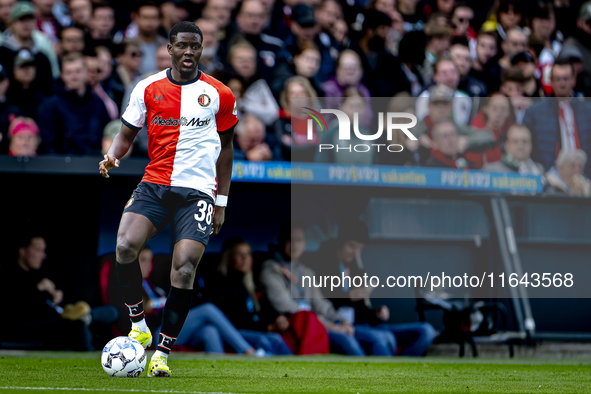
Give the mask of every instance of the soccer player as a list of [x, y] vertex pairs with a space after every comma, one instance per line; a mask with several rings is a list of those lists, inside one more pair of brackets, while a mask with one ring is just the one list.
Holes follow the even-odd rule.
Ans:
[[102, 177], [109, 178], [108, 171], [120, 165], [119, 159], [129, 150], [137, 133], [146, 121], [149, 135], [149, 153], [151, 160], [140, 183], [125, 206], [118, 231], [116, 253], [116, 269], [118, 280], [132, 323], [132, 329], [129, 335], [146, 347], [152, 343], [152, 335], [145, 322], [142, 301], [142, 277], [138, 256], [148, 240], [170, 223], [174, 240], [174, 247], [171, 274], [171, 288], [163, 313], [163, 320], [156, 351], [148, 367], [149, 377], [171, 377], [171, 372], [167, 364], [168, 356], [192, 305], [192, 291], [196, 268], [207, 245], [210, 235], [218, 233], [224, 221], [232, 170], [234, 128], [238, 122], [235, 98], [228, 87], [197, 69], [202, 52], [203, 34], [193, 22], [180, 22], [171, 29], [168, 51], [172, 58], [172, 67], [149, 77], [138, 83], [131, 95], [129, 103], [121, 119], [123, 124], [99, 167]]

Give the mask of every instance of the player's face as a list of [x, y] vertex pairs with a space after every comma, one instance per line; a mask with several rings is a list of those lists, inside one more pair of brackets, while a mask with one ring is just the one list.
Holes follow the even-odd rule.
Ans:
[[174, 43], [168, 45], [168, 51], [172, 58], [173, 67], [182, 75], [190, 75], [196, 72], [197, 68], [203, 49], [201, 36], [196, 33], [179, 33]]

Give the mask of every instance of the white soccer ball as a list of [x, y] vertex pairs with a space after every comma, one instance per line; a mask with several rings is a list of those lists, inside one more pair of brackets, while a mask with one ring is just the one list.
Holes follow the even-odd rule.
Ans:
[[139, 377], [146, 367], [147, 356], [143, 347], [137, 340], [124, 336], [120, 336], [109, 341], [104, 348], [101, 357], [101, 363], [105, 372], [112, 377], [128, 377], [132, 378]]

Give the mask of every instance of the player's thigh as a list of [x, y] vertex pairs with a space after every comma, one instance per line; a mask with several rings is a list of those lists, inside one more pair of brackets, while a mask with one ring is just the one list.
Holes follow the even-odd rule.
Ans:
[[135, 245], [139, 243], [143, 246], [147, 241], [165, 227], [172, 215], [167, 205], [164, 201], [163, 195], [166, 191], [159, 185], [141, 182], [134, 191], [130, 199], [125, 206], [118, 232], [118, 243], [126, 243]]
[[182, 196], [182, 202], [177, 206], [172, 219], [171, 226], [174, 242], [177, 243], [182, 240], [192, 240], [200, 242], [206, 247], [208, 243], [212, 228], [214, 211], [214, 202], [213, 198], [203, 193], [196, 190], [181, 188], [183, 189], [178, 191], [180, 196]]

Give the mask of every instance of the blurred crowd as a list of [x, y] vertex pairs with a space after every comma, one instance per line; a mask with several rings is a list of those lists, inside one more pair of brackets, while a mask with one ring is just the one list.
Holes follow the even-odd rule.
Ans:
[[[221, 254], [206, 254], [200, 263], [193, 287], [193, 305], [175, 344], [176, 350], [203, 351], [210, 353], [232, 353], [262, 356], [266, 355], [317, 354], [336, 353], [354, 356], [374, 355], [387, 356], [403, 355], [418, 356], [424, 355], [439, 333], [428, 322], [391, 323], [390, 309], [379, 299], [371, 298], [373, 287], [354, 281], [334, 289], [303, 285], [303, 276], [323, 275], [361, 277], [366, 274], [362, 259], [362, 250], [369, 240], [367, 225], [355, 218], [340, 224], [337, 238], [327, 239], [316, 252], [307, 252], [305, 226], [294, 222], [286, 222], [280, 227], [277, 238], [266, 252], [254, 253], [247, 239], [230, 238], [225, 241]], [[124, 335], [129, 331], [130, 323], [116, 278], [113, 259], [108, 255], [101, 260], [99, 279], [102, 302], [95, 302], [92, 307], [60, 290], [42, 265], [47, 257], [45, 239], [38, 234], [30, 234], [21, 240], [15, 261], [5, 261], [0, 268], [3, 275], [13, 279], [6, 283], [8, 294], [25, 302], [26, 308], [20, 303], [8, 303], [6, 312], [18, 318], [19, 324], [1, 326], [2, 346], [16, 348], [90, 350], [101, 347], [114, 336]], [[158, 332], [170, 282], [170, 255], [157, 264], [149, 247], [140, 252], [139, 262], [143, 278], [143, 298], [147, 323], [154, 336]]]
[[[578, 0], [487, 0], [481, 1], [445, 0], [209, 0], [107, 1], [95, 0], [0, 0], [0, 154], [25, 157], [45, 154], [96, 155], [105, 152], [120, 127], [119, 118], [136, 83], [147, 76], [172, 66], [166, 46], [170, 28], [181, 20], [193, 20], [203, 31], [203, 53], [199, 68], [229, 86], [237, 99], [240, 122], [235, 134], [235, 159], [255, 161], [288, 160], [364, 164], [407, 165], [542, 174], [549, 190], [581, 196], [591, 195], [587, 157], [591, 149], [591, 108], [585, 99], [591, 92], [591, 3]], [[312, 108], [339, 109], [347, 114], [359, 113], [358, 130], [370, 135], [382, 121], [380, 112], [414, 112], [420, 122], [412, 131], [419, 140], [409, 140], [402, 132], [381, 139], [380, 143], [402, 146], [401, 151], [346, 152], [346, 147], [318, 152], [318, 143], [339, 147], [338, 124], [331, 117], [325, 130], [315, 130], [310, 139], [307, 132], [307, 118], [292, 108], [294, 98]], [[147, 157], [148, 137], [145, 127], [137, 138], [130, 156]]]

